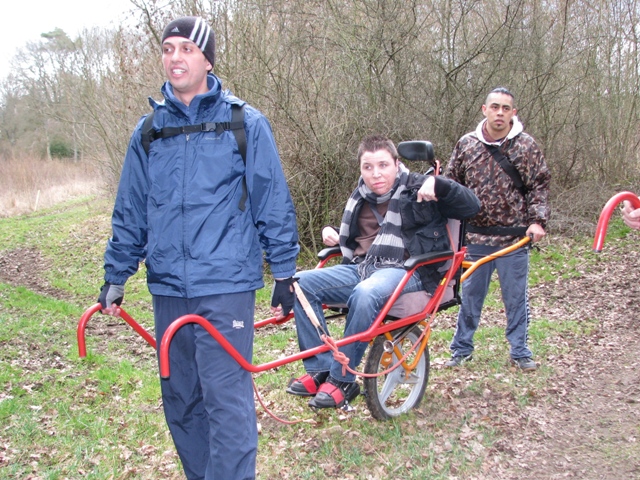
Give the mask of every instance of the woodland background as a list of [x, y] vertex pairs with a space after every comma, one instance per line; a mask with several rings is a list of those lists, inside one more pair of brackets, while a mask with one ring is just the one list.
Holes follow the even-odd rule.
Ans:
[[[0, 80], [0, 413], [0, 478], [183, 479], [162, 414], [155, 353], [121, 321], [90, 321], [88, 359], [78, 360], [75, 327], [84, 307], [95, 302], [114, 191], [130, 133], [163, 82], [159, 40], [163, 25], [179, 14], [201, 14], [211, 22], [217, 35], [216, 72], [234, 93], [262, 110], [271, 121], [297, 209], [306, 265], [318, 247], [320, 225], [338, 222], [343, 203], [356, 181], [355, 148], [364, 134], [380, 131], [398, 141], [416, 139], [432, 140], [439, 160], [446, 162], [457, 139], [476, 125], [486, 93], [497, 85], [514, 91], [520, 118], [542, 146], [553, 175], [550, 234], [532, 254], [529, 291], [533, 317], [529, 337], [540, 368], [535, 375], [524, 375], [509, 367], [504, 336], [504, 310], [496, 288], [485, 305], [474, 363], [454, 372], [443, 367], [455, 326], [455, 311], [438, 314], [430, 341], [431, 379], [422, 407], [392, 422], [373, 422], [360, 399], [353, 413], [329, 412], [317, 415], [282, 389], [289, 379], [303, 373], [297, 362], [255, 378], [261, 397], [278, 415], [306, 420], [296, 428], [283, 426], [258, 409], [261, 426], [257, 478], [478, 479], [639, 478], [640, 358], [638, 232], [630, 232], [614, 214], [605, 250], [597, 256], [591, 250], [591, 237], [601, 208], [614, 192], [628, 189], [640, 194], [639, 129], [639, 0], [529, 1], [294, 0], [210, 1], [133, 1], [130, 19], [117, 30], [88, 30], [71, 39], [64, 31], [43, 32], [43, 38], [16, 53], [10, 76]], [[255, 362], [298, 351], [292, 325], [281, 326], [256, 335]], [[128, 282], [127, 309], [148, 329], [153, 323], [143, 270]], [[269, 295], [266, 291], [255, 318], [267, 316]], [[102, 195], [82, 195], [96, 185]]]
[[638, 144], [640, 140], [640, 0], [623, 0], [182, 0], [169, 3], [152, 0], [132, 0], [131, 17], [116, 30], [90, 29], [71, 39], [63, 30], [43, 33], [41, 41], [28, 44], [13, 59], [12, 73], [0, 82], [0, 169], [3, 162], [30, 162], [34, 157], [70, 165], [95, 165], [108, 193], [114, 192], [130, 134], [140, 116], [150, 111], [147, 96], [159, 98], [163, 75], [160, 59], [160, 35], [165, 24], [179, 14], [201, 15], [210, 21], [216, 34], [216, 73], [233, 93], [260, 109], [271, 121], [297, 210], [302, 243], [308, 254], [319, 249], [318, 231], [323, 224], [339, 222], [344, 200], [352, 189], [358, 174], [354, 158], [361, 137], [377, 131], [398, 141], [420, 139], [432, 141], [438, 158], [445, 163], [458, 137], [474, 128], [481, 117], [480, 107], [490, 89], [502, 85], [514, 92], [520, 119], [542, 147], [553, 176], [551, 229], [560, 234], [592, 229], [603, 203], [617, 190], [640, 191]]

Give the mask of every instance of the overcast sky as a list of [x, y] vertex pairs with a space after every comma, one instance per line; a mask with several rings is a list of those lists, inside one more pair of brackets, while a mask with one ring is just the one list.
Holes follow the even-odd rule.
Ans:
[[72, 39], [84, 28], [89, 28], [95, 26], [107, 27], [124, 18], [123, 15], [132, 8], [130, 0], [109, 0], [105, 1], [85, 0], [14, 0], [3, 2], [1, 13], [3, 21], [0, 30], [0, 78], [6, 77], [10, 71], [10, 59], [14, 56], [18, 49], [23, 48], [27, 42], [40, 40], [40, 34], [52, 31], [56, 28], [62, 28]]

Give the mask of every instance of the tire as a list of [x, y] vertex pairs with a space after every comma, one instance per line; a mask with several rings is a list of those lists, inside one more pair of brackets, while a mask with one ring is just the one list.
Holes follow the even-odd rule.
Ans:
[[[400, 415], [420, 405], [427, 385], [430, 365], [429, 349], [427, 345], [415, 368], [407, 377], [406, 372], [402, 365], [390, 373], [376, 377], [364, 377], [365, 395], [367, 406], [373, 417], [380, 420], [386, 420]], [[381, 372], [396, 364], [400, 358], [394, 353], [387, 353], [384, 349], [386, 338], [382, 335], [376, 338], [369, 351], [365, 366], [365, 373], [372, 374]], [[421, 335], [421, 330], [417, 327], [413, 327], [398, 344], [403, 356], [412, 347]], [[406, 359], [406, 363], [411, 364], [415, 359], [418, 352], [414, 352]]]

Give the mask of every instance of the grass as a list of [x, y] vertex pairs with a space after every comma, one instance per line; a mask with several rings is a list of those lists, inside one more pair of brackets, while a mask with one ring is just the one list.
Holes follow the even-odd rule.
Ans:
[[90, 194], [94, 195], [99, 191], [100, 175], [96, 167], [97, 163], [86, 158], [79, 162], [75, 162], [69, 159], [63, 160], [58, 159], [46, 160], [29, 156], [25, 156], [21, 158], [0, 158], [0, 217], [14, 216], [50, 208], [62, 201], [74, 199]]
[[[108, 203], [86, 197], [48, 210], [0, 220], [0, 256], [15, 249], [38, 250], [46, 269], [38, 271], [58, 294], [52, 295], [0, 282], [0, 478], [178, 479], [183, 477], [162, 413], [156, 362], [153, 350], [122, 322], [99, 315], [90, 321], [87, 336], [88, 358], [78, 359], [75, 327], [84, 309], [95, 303], [102, 276], [102, 256], [109, 229]], [[510, 417], [534, 401], [553, 373], [543, 360], [570, 347], [549, 339], [587, 336], [597, 323], [593, 318], [578, 322], [554, 318], [536, 318], [530, 329], [531, 346], [543, 363], [536, 375], [524, 375], [507, 367], [503, 325], [488, 323], [477, 332], [478, 352], [463, 373], [437, 368], [447, 355], [456, 311], [447, 311], [448, 326], [434, 328], [430, 346], [432, 358], [431, 379], [421, 407], [388, 423], [373, 420], [367, 413], [364, 399], [357, 400], [353, 412], [330, 411], [310, 412], [305, 401], [285, 394], [283, 388], [289, 378], [303, 372], [300, 361], [255, 376], [259, 393], [269, 408], [282, 417], [307, 420], [292, 427], [280, 424], [258, 409], [261, 426], [257, 477], [263, 479], [395, 478], [422, 479], [472, 478], [483, 473], [511, 422]], [[598, 261], [589, 256], [589, 239], [553, 239], [532, 255], [531, 284], [580, 275]], [[297, 350], [293, 325], [271, 326], [256, 335], [254, 363], [262, 363]], [[142, 271], [128, 282], [125, 303], [128, 312], [152, 332], [150, 301]], [[499, 292], [493, 285], [486, 308], [489, 313], [500, 310]], [[258, 312], [268, 312], [269, 287], [258, 294]], [[616, 222], [608, 235], [624, 239], [629, 231]], [[339, 336], [343, 323], [337, 319], [330, 327]]]

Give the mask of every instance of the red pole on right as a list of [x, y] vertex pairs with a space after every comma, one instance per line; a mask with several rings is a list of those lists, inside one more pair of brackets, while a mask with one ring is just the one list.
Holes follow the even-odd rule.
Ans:
[[626, 200], [630, 201], [630, 202], [634, 208], [640, 208], [640, 200], [637, 195], [627, 191], [623, 191], [613, 196], [605, 205], [600, 215], [596, 230], [593, 247], [594, 252], [599, 253], [602, 251], [610, 218], [616, 206]]

